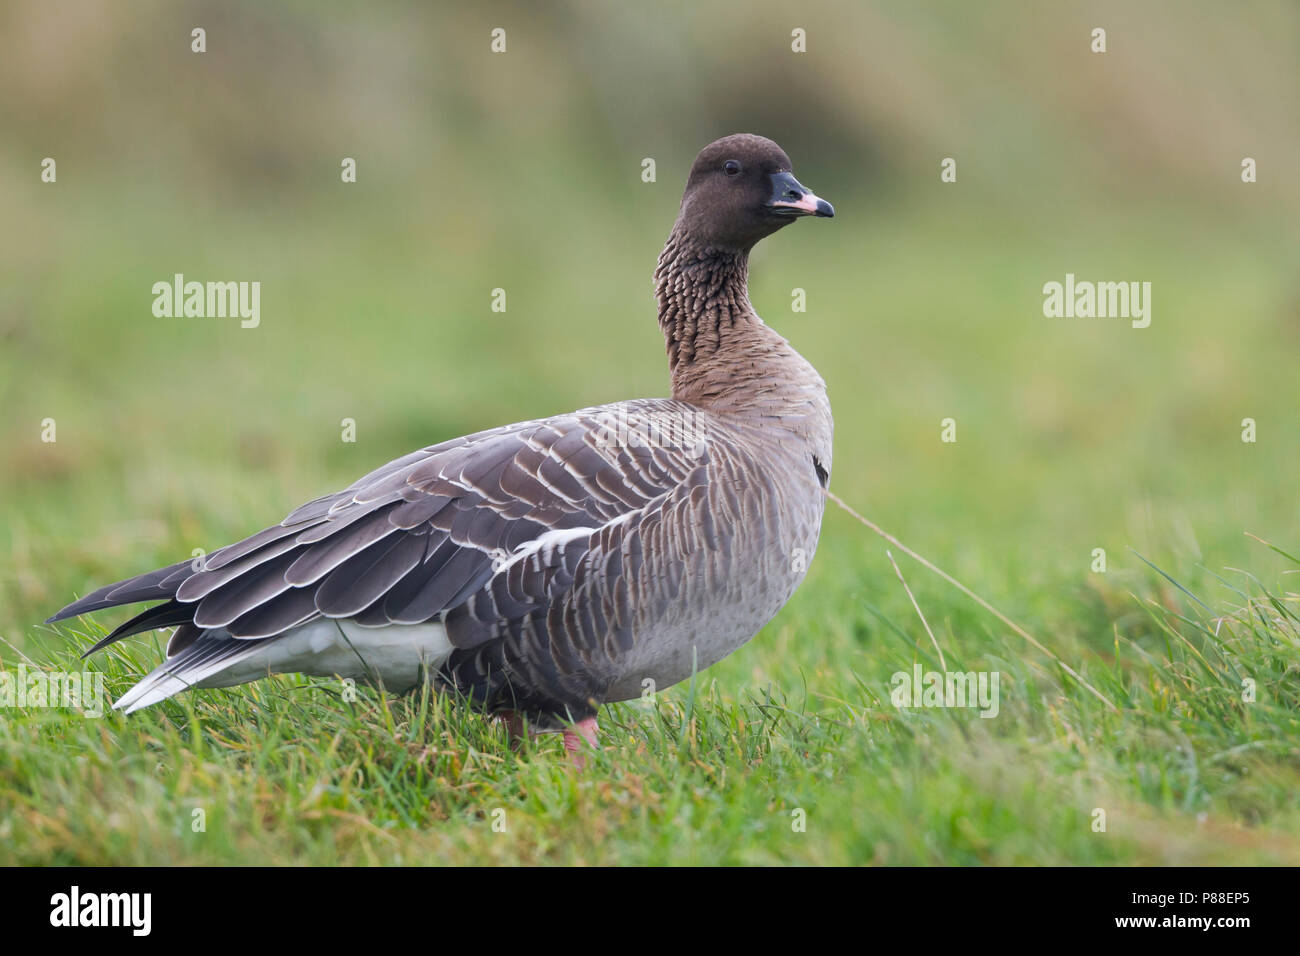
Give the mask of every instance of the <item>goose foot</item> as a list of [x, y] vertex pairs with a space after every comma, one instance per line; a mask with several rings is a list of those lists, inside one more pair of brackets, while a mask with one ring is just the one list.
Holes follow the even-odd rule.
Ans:
[[570, 755], [576, 769], [583, 770], [586, 764], [586, 757], [582, 750], [584, 743], [593, 748], [597, 747], [597, 736], [599, 728], [595, 717], [590, 717], [577, 722], [563, 730], [564, 748]]

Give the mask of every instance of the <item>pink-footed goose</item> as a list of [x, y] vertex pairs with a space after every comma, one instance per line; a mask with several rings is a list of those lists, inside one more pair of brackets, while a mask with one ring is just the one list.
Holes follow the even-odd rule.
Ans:
[[747, 296], [747, 259], [754, 244], [801, 216], [831, 217], [834, 209], [795, 180], [787, 154], [767, 138], [740, 133], [707, 145], [692, 165], [678, 216], [654, 272], [659, 321], [666, 339], [673, 398], [626, 401], [485, 431], [425, 448], [384, 465], [343, 491], [308, 502], [276, 525], [212, 553], [199, 568], [188, 560], [101, 588], [54, 614], [51, 622], [113, 606], [160, 600], [95, 644], [87, 654], [129, 635], [175, 625], [163, 662], [115, 703], [129, 713], [191, 687], [227, 687], [276, 673], [352, 677], [400, 692], [416, 686], [427, 675], [490, 713], [526, 720], [535, 731], [561, 730], [577, 761], [580, 738], [595, 744], [597, 707], [677, 683], [738, 649], [777, 613], [800, 584], [818, 541], [832, 459], [832, 417], [823, 379], [787, 342], [759, 319]]

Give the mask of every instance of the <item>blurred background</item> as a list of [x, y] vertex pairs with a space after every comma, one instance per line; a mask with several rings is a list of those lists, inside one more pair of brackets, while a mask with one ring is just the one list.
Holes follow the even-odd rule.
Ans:
[[[801, 180], [837, 206], [833, 222], [803, 222], [760, 245], [751, 272], [755, 307], [823, 372], [837, 417], [833, 490], [1064, 649], [1074, 640], [1105, 648], [1131, 589], [1153, 579], [1129, 548], [1176, 569], [1244, 563], [1267, 577], [1272, 556], [1243, 531], [1296, 547], [1300, 184], [1300, 7], [1291, 2], [1009, 3], [724, 3], [515, 5], [9, 1], [0, 8], [0, 496], [0, 636], [22, 647], [48, 614], [92, 587], [238, 539], [399, 454], [470, 431], [613, 400], [667, 394], [667, 370], [649, 280], [694, 153], [718, 135], [750, 130], [781, 142]], [[878, 540], [834, 511], [809, 581], [784, 615], [812, 618], [832, 595], [902, 601]], [[151, 286], [181, 271], [189, 279], [261, 281], [261, 327], [243, 330], [236, 319], [156, 319]], [[1042, 286], [1070, 272], [1082, 279], [1151, 282], [1152, 325], [1139, 331], [1120, 319], [1045, 319]], [[1109, 553], [1107, 576], [1089, 572], [1096, 547]], [[957, 183], [940, 183], [942, 158], [957, 159]], [[1090, 52], [1092, 28], [1106, 28], [1108, 53]], [[340, 182], [342, 157], [356, 158], [358, 182]], [[1258, 183], [1241, 182], [1242, 157], [1258, 161]], [[956, 419], [958, 442], [940, 443], [940, 421]], [[57, 160], [57, 184], [40, 182], [43, 158]], [[506, 30], [507, 53], [490, 52], [490, 30]], [[207, 52], [191, 53], [192, 28], [205, 28]], [[1240, 441], [1245, 417], [1257, 420], [1258, 442]], [[356, 419], [356, 443], [340, 441], [342, 419]], [[807, 53], [791, 52], [792, 29], [806, 30]], [[792, 289], [806, 289], [807, 312], [791, 311]], [[496, 287], [509, 295], [505, 314], [489, 309]], [[657, 182], [641, 182], [645, 157], [657, 161]], [[747, 671], [764, 659], [737, 657], [723, 666]], [[57, 442], [41, 442], [45, 418], [57, 421]], [[921, 600], [944, 586], [931, 578], [916, 586]]]

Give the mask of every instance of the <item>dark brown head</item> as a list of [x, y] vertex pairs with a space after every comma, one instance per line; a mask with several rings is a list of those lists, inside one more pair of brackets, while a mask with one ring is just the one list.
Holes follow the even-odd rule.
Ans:
[[712, 246], [745, 252], [760, 240], [802, 216], [833, 217], [834, 208], [800, 184], [791, 173], [791, 162], [783, 150], [771, 140], [752, 134], [735, 134], [715, 141], [701, 151], [693, 164], [683, 197], [677, 224], [695, 241]]

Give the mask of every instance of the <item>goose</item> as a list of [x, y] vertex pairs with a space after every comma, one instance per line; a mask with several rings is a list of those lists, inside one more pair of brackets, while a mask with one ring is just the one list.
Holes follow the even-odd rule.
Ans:
[[581, 766], [583, 745], [597, 747], [598, 707], [676, 684], [734, 652], [771, 620], [803, 580], [818, 543], [832, 461], [832, 415], [824, 381], [811, 364], [759, 318], [748, 298], [748, 256], [756, 243], [802, 217], [833, 217], [834, 208], [795, 179], [787, 153], [766, 137], [738, 133], [713, 142], [697, 154], [679, 208], [653, 277], [670, 370], [671, 398], [624, 401], [500, 427], [435, 444], [387, 463], [343, 490], [303, 504], [278, 523], [197, 560], [187, 560], [102, 587], [53, 614], [50, 623], [116, 606], [157, 601], [89, 647], [86, 656], [128, 636], [174, 626], [162, 662], [113, 704], [129, 714], [192, 687], [229, 687], [281, 672], [359, 680], [401, 694], [428, 680], [486, 713], [535, 733], [563, 732], [565, 748]]

